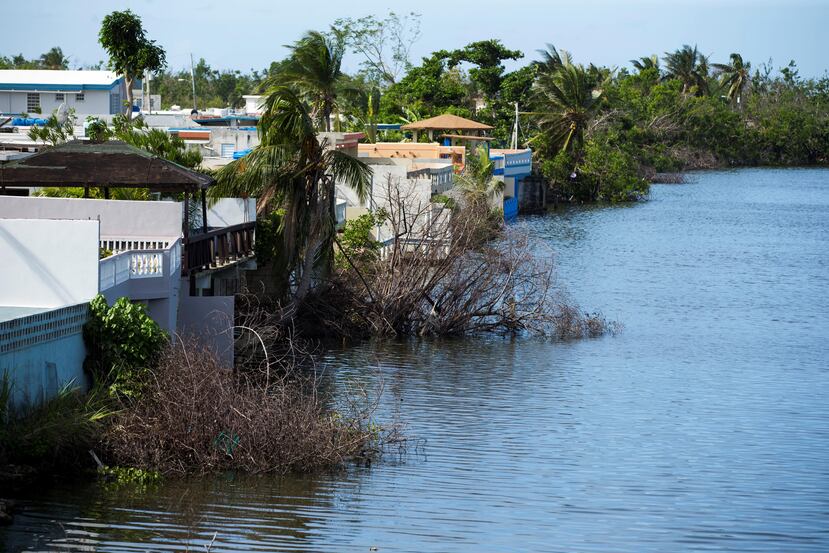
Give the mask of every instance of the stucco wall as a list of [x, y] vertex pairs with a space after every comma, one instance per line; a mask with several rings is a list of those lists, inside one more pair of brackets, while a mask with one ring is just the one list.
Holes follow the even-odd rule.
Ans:
[[[84, 100], [80, 101], [76, 100], [76, 92], [64, 92], [64, 98], [67, 108], [75, 109], [76, 115], [82, 120], [80, 116], [91, 115], [110, 114], [110, 93], [118, 93], [120, 87], [115, 87], [111, 90], [84, 90]], [[27, 92], [8, 91], [0, 93], [0, 112], [10, 114], [28, 113], [27, 106]], [[39, 92], [40, 98], [41, 114], [49, 116], [62, 102], [56, 100], [56, 92]]]
[[[86, 302], [93, 298], [98, 292], [98, 258], [99, 222], [95, 220], [61, 220], [0, 219], [0, 259], [3, 265], [0, 275], [0, 305], [9, 306], [44, 307], [59, 307]], [[0, 204], [5, 204], [6, 198]]]
[[137, 201], [27, 197], [13, 197], [9, 196], [0, 201], [0, 218], [57, 219], [99, 219], [101, 224], [100, 231], [102, 237], [116, 236], [169, 238], [180, 236], [182, 227], [182, 207], [178, 202], [154, 201]]

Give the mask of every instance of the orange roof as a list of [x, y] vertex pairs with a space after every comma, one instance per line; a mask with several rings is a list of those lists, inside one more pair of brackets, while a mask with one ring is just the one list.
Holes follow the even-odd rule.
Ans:
[[454, 115], [450, 114], [445, 114], [435, 117], [407, 124], [401, 127], [402, 130], [490, 130], [494, 127]]

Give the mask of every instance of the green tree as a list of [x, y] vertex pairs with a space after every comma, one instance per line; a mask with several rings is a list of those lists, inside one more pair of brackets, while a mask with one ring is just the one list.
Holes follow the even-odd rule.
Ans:
[[450, 52], [448, 56], [448, 64], [450, 68], [457, 66], [460, 62], [467, 62], [476, 66], [469, 70], [469, 75], [472, 82], [484, 96], [485, 99], [491, 102], [499, 93], [505, 68], [501, 62], [505, 60], [516, 60], [524, 56], [520, 50], [508, 50], [499, 40], [491, 39], [471, 43], [461, 49]]
[[720, 74], [720, 82], [722, 86], [727, 86], [728, 90], [727, 95], [730, 101], [735, 103], [740, 108], [742, 108], [742, 98], [745, 91], [749, 86], [751, 79], [750, 74], [751, 64], [743, 61], [742, 56], [737, 53], [731, 53], [729, 64], [713, 64], [713, 66]]
[[261, 142], [250, 154], [225, 166], [217, 176], [218, 183], [210, 192], [212, 197], [235, 196], [258, 198], [258, 213], [267, 213], [277, 208], [285, 209], [280, 224], [285, 271], [279, 274], [278, 286], [286, 297], [291, 290], [289, 278], [293, 277], [293, 299], [301, 303], [309, 292], [315, 275], [325, 275], [330, 271], [333, 261], [335, 183], [352, 187], [362, 199], [367, 195], [371, 177], [370, 169], [362, 162], [318, 139], [312, 115], [296, 92], [286, 86], [277, 86], [268, 90], [264, 113], [259, 124]]
[[127, 97], [126, 106], [126, 113], [128, 118], [132, 117], [133, 95], [132, 90], [135, 79], [141, 77], [145, 71], [156, 73], [166, 67], [166, 56], [164, 50], [153, 41], [148, 39], [142, 25], [140, 17], [129, 10], [124, 11], [116, 11], [104, 17], [99, 34], [99, 41], [110, 57], [110, 65], [113, 70], [124, 77]]

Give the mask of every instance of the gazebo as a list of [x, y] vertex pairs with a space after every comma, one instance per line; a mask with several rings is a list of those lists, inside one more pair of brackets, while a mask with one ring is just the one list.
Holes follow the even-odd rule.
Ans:
[[495, 127], [451, 114], [444, 114], [434, 117], [401, 126], [401, 130], [413, 132], [413, 141], [417, 143], [420, 131], [426, 131], [430, 140], [434, 141], [435, 131], [444, 131], [438, 136], [449, 141], [448, 145], [455, 145], [458, 141], [467, 142], [488, 142], [493, 139], [485, 136], [485, 132], [493, 129]]
[[183, 233], [186, 239], [189, 232], [189, 198], [200, 192], [204, 231], [207, 232], [207, 222], [206, 190], [216, 182], [212, 177], [191, 170], [121, 141], [97, 142], [74, 140], [44, 150], [31, 156], [0, 165], [0, 195], [6, 195], [6, 187], [83, 187], [87, 198], [91, 187], [103, 190], [105, 198], [109, 198], [109, 188], [143, 188], [155, 192], [174, 194], [183, 193], [185, 205]]

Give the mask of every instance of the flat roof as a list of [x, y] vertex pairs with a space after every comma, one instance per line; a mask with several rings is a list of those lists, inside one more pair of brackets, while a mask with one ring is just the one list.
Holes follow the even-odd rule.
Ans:
[[91, 89], [109, 89], [119, 81], [120, 77], [116, 73], [109, 71], [87, 70], [41, 70], [14, 69], [10, 70], [0, 70], [0, 90], [22, 90], [26, 89], [41, 90], [59, 90], [63, 87], [74, 89], [84, 88]]

